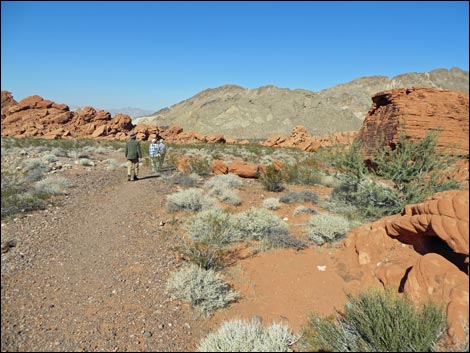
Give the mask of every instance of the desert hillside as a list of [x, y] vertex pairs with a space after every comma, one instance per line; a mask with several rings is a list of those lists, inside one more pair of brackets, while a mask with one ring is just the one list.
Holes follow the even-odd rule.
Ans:
[[371, 96], [378, 92], [398, 88], [424, 87], [462, 91], [468, 94], [469, 88], [469, 73], [456, 67], [450, 70], [440, 69], [422, 73], [407, 73], [390, 78], [386, 76], [374, 76], [364, 77], [317, 92], [301, 89], [291, 90], [270, 85], [254, 89], [248, 89], [234, 85], [227, 85], [203, 91], [190, 98], [155, 113], [150, 116], [134, 119], [133, 124], [146, 124], [162, 126], [180, 125], [185, 131], [194, 131], [206, 135], [217, 133], [236, 139], [266, 138], [271, 135], [284, 134], [299, 125], [306, 127], [310, 134], [321, 136], [343, 131], [359, 130], [371, 104]]

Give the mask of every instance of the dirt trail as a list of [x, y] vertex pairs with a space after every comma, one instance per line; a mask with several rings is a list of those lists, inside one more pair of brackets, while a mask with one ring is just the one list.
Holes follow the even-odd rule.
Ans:
[[17, 245], [2, 255], [2, 322], [1, 343], [2, 351], [194, 351], [201, 337], [206, 334], [201, 321], [195, 321], [189, 309], [169, 300], [165, 292], [166, 279], [175, 268], [175, 254], [171, 249], [177, 240], [168, 235], [163, 236], [159, 212], [172, 188], [158, 177], [145, 178], [136, 182], [127, 182], [123, 169], [112, 171], [92, 171], [68, 176], [71, 183], [70, 192], [60, 207], [52, 206], [45, 210], [2, 223], [2, 243], [13, 239]]

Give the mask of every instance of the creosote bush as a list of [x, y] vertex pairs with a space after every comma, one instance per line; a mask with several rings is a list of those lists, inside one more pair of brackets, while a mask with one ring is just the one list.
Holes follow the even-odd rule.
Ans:
[[284, 178], [282, 172], [275, 167], [275, 166], [271, 164], [266, 167], [266, 171], [264, 173], [260, 173], [259, 179], [262, 184], [267, 191], [278, 192], [284, 190]]
[[311, 157], [307, 157], [292, 163], [287, 163], [282, 166], [282, 173], [284, 174], [285, 182], [289, 184], [312, 185], [321, 184], [322, 178], [322, 173], [320, 172], [319, 165], [318, 161]]
[[[338, 149], [332, 154], [334, 158], [333, 163], [338, 172], [336, 176], [342, 182], [333, 191], [328, 200], [334, 208], [346, 208], [335, 204], [349, 204], [357, 208], [363, 219], [368, 221], [388, 215], [399, 213], [405, 205], [421, 202], [427, 197], [437, 192], [447, 190], [459, 188], [459, 184], [453, 180], [446, 180], [444, 171], [455, 162], [454, 158], [437, 149], [436, 134], [428, 132], [424, 138], [414, 141], [408, 141], [403, 128], [402, 133], [393, 149], [388, 147], [379, 147], [371, 157], [367, 167], [362, 152], [365, 148], [357, 139], [345, 149]], [[390, 180], [394, 184], [390, 187], [380, 182], [379, 178]], [[383, 146], [379, 141], [376, 146]]]
[[211, 333], [205, 338], [201, 342], [197, 350], [199, 352], [292, 352], [290, 347], [293, 343], [295, 339], [289, 328], [277, 322], [266, 328], [263, 328], [260, 323], [254, 320], [250, 321], [235, 319], [222, 324], [218, 331]]
[[348, 295], [349, 300], [345, 305], [343, 313], [338, 311], [336, 317], [323, 318], [313, 313], [309, 319], [309, 326], [305, 328], [301, 343], [307, 351], [364, 352], [430, 352], [442, 337], [447, 326], [444, 309], [434, 303], [428, 303], [418, 306], [406, 297], [399, 297], [390, 290], [371, 289], [367, 292], [356, 296]]

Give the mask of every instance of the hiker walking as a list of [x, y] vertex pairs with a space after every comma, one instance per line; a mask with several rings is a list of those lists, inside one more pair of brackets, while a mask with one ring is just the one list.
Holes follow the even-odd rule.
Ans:
[[166, 146], [163, 141], [165, 140], [161, 139], [160, 138], [158, 145], [158, 158], [157, 156], [158, 162], [158, 167], [160, 171], [162, 169], [166, 153]]
[[158, 161], [159, 153], [159, 146], [157, 143], [157, 139], [153, 139], [150, 145], [149, 146], [149, 154], [151, 165], [153, 175], [157, 173], [157, 167], [159, 160]]
[[131, 181], [131, 176], [134, 181], [138, 180], [139, 166], [139, 161], [142, 157], [140, 142], [136, 140], [136, 134], [132, 133], [129, 140], [127, 141], [125, 150], [125, 154], [127, 161], [127, 171], [128, 181]]

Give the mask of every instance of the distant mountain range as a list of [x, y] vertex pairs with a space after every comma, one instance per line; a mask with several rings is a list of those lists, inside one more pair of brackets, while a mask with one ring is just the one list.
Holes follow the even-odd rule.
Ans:
[[179, 125], [186, 131], [194, 131], [206, 135], [217, 133], [237, 139], [244, 138], [261, 139], [278, 134], [287, 136], [296, 125], [304, 125], [310, 135], [324, 135], [342, 131], [353, 131], [359, 129], [372, 103], [371, 96], [385, 90], [404, 87], [428, 87], [469, 92], [469, 72], [458, 68], [440, 69], [422, 73], [406, 73], [390, 78], [386, 76], [367, 76], [317, 92], [301, 89], [292, 90], [269, 85], [254, 89], [248, 89], [234, 85], [226, 85], [216, 88], [204, 90], [190, 98], [146, 116], [133, 119], [133, 124], [147, 124], [161, 126], [170, 126]]

